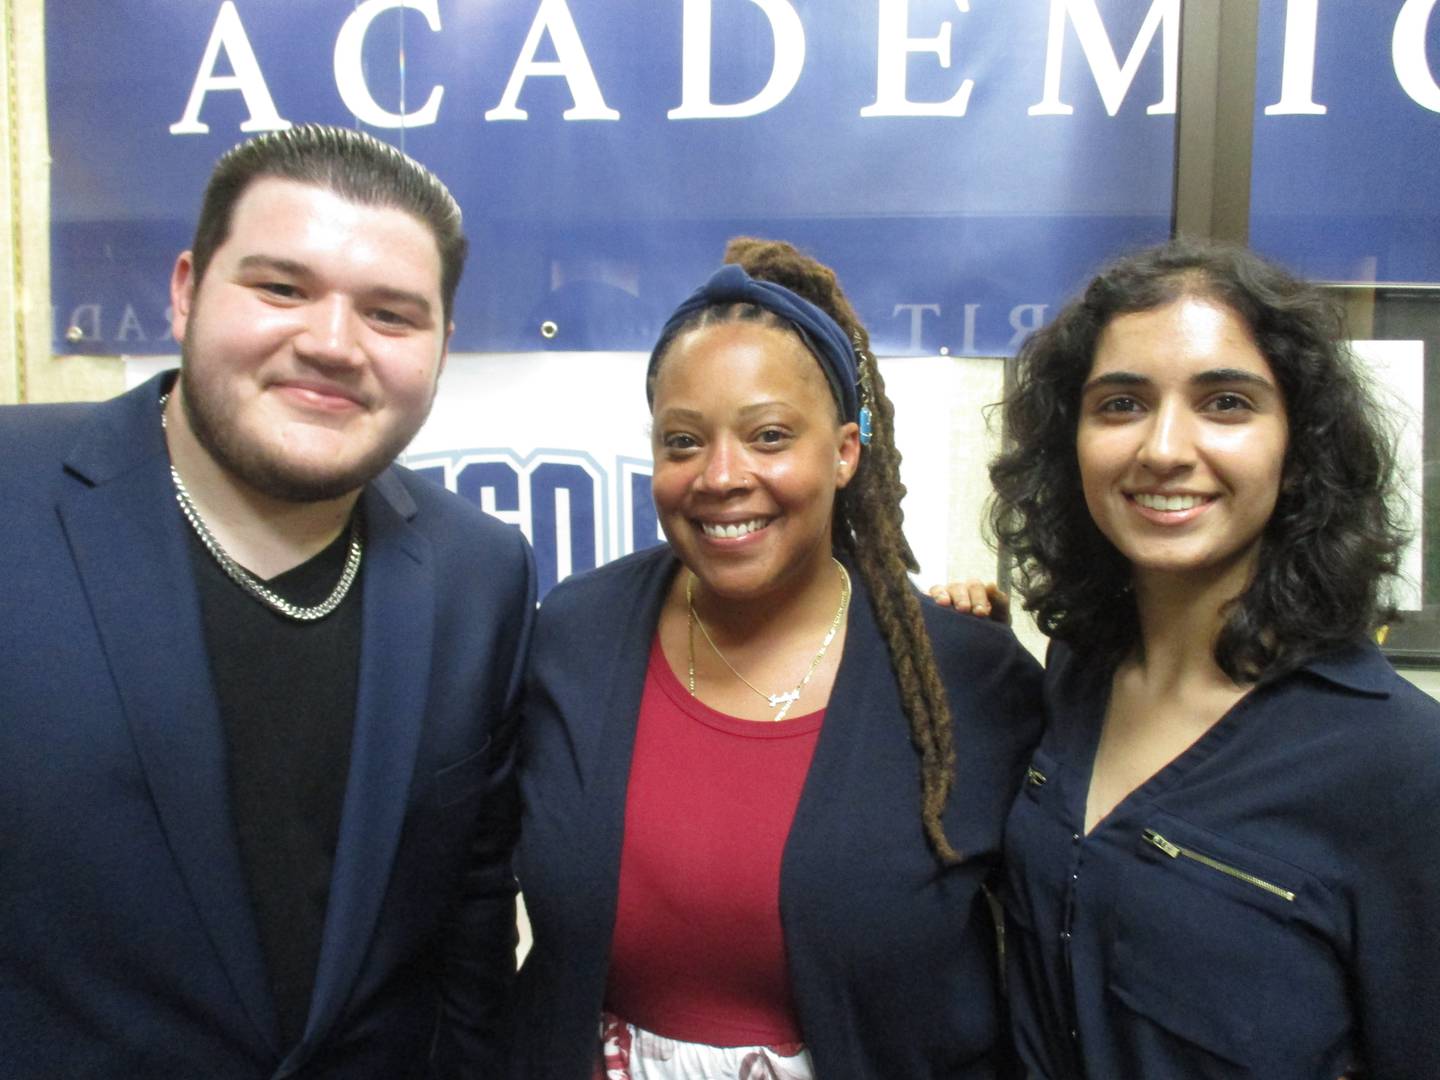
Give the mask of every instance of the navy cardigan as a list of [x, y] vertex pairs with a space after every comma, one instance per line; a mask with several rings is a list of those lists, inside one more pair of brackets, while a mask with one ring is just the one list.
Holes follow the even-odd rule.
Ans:
[[[958, 781], [944, 817], [947, 835], [965, 859], [944, 869], [926, 844], [920, 817], [919, 765], [886, 649], [863, 582], [855, 573], [845, 650], [781, 864], [780, 901], [790, 972], [803, 1034], [820, 1076], [883, 1080], [993, 1077], [1010, 1057], [998, 989], [993, 925], [982, 887], [998, 871], [1002, 824], [1040, 727], [1040, 668], [1006, 629], [922, 603], [954, 718]], [[629, 766], [648, 657], [668, 585], [680, 564], [663, 545], [571, 579], [550, 592], [539, 615], [527, 679], [521, 774], [525, 805], [517, 867], [536, 942], [522, 969], [511, 1076], [588, 1080], [596, 1051], [615, 910]]]

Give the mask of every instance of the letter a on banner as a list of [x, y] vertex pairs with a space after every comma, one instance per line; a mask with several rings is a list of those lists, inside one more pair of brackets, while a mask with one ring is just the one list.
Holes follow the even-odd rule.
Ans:
[[[199, 120], [199, 114], [206, 94], [213, 90], [240, 90], [250, 117], [239, 126], [246, 133], [289, 129], [292, 124], [280, 116], [271, 97], [233, 0], [223, 0], [181, 120], [169, 127], [170, 134], [207, 134], [210, 127]], [[214, 70], [222, 47], [227, 53], [234, 75], [216, 75]]]
[[[532, 76], [558, 76], [566, 79], [575, 105], [562, 114], [565, 120], [619, 120], [620, 112], [607, 107], [572, 16], [564, 0], [542, 0], [498, 106], [484, 113], [485, 120], [526, 120], [529, 114], [518, 106], [518, 97], [526, 79]], [[537, 61], [535, 55], [542, 37], [548, 30], [558, 58], [553, 62]]]
[[786, 98], [797, 83], [803, 70], [806, 47], [803, 25], [788, 0], [751, 0], [765, 15], [770, 25], [774, 41], [774, 57], [770, 76], [760, 92], [746, 101], [717, 105], [711, 99], [712, 21], [712, 0], [685, 0], [683, 12], [682, 101], [678, 107], [667, 112], [668, 119], [742, 118], [758, 115], [774, 107]]

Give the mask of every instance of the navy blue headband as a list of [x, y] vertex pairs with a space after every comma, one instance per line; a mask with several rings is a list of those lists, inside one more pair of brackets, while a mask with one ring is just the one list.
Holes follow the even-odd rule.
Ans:
[[751, 278], [741, 266], [730, 264], [722, 268], [678, 306], [669, 318], [651, 355], [647, 372], [647, 394], [653, 406], [653, 378], [659, 358], [681, 326], [698, 312], [706, 308], [733, 303], [752, 304], [776, 314], [796, 328], [820, 364], [840, 407], [842, 421], [861, 421], [861, 415], [857, 358], [849, 339], [831, 316], [812, 303], [781, 285]]

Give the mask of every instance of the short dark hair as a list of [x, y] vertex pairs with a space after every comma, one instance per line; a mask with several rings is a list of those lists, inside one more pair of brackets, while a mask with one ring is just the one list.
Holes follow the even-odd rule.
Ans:
[[1093, 523], [1084, 499], [1075, 449], [1081, 396], [1102, 330], [1119, 315], [1149, 311], [1188, 295], [1222, 304], [1244, 323], [1280, 385], [1288, 418], [1288, 442], [1277, 504], [1263, 532], [1256, 573], [1244, 591], [1230, 603], [1214, 650], [1217, 664], [1236, 682], [1252, 682], [1282, 674], [1373, 629], [1393, 614], [1384, 590], [1407, 536], [1396, 504], [1393, 435], [1347, 347], [1341, 311], [1317, 289], [1243, 248], [1182, 238], [1120, 259], [1103, 270], [1051, 323], [1028, 338], [1017, 357], [1016, 378], [1003, 403], [1007, 447], [990, 466], [995, 492], [988, 517], [992, 534], [1017, 560], [1016, 588], [1043, 631], [1102, 663], [1114, 666], [1138, 643], [1139, 631], [1128, 562]]
[[195, 282], [198, 287], [214, 254], [228, 237], [235, 205], [252, 183], [263, 178], [286, 179], [323, 188], [359, 204], [392, 207], [411, 214], [430, 228], [441, 258], [441, 290], [446, 324], [452, 319], [454, 299], [468, 250], [460, 208], [446, 187], [434, 174], [396, 148], [357, 130], [316, 124], [307, 124], [258, 136], [232, 148], [217, 161], [207, 185], [191, 249]]

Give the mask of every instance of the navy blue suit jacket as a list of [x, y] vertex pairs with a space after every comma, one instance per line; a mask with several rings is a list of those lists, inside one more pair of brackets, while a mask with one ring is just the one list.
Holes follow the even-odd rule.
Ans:
[[[818, 1075], [853, 1080], [927, 1080], [994, 1077], [1008, 1055], [1008, 1037], [1001, 1013], [993, 927], [982, 887], [998, 868], [1002, 825], [1041, 725], [1040, 668], [1008, 630], [923, 603], [953, 717], [958, 779], [944, 818], [947, 836], [966, 857], [958, 866], [941, 867], [922, 834], [919, 766], [896, 680], [863, 580], [852, 571], [854, 589], [842, 659], [781, 863], [780, 906], [789, 970], [802, 1029]], [[679, 563], [661, 546], [567, 580], [548, 594], [540, 612], [527, 676], [521, 774], [525, 813], [516, 864], [534, 932], [534, 946], [521, 971], [512, 1077], [587, 1080], [596, 1050], [616, 907], [629, 768], [649, 653], [663, 600]]]
[[429, 482], [393, 467], [366, 487], [362, 647], [350, 769], [311, 1009], [300, 1045], [282, 1046], [228, 806], [224, 735], [212, 687], [184, 520], [175, 503], [153, 381], [100, 405], [26, 406], [0, 409], [0, 973], [0, 1072], [9, 1080], [64, 1077], [246, 1078], [494, 1075], [493, 1037], [513, 979], [514, 704], [534, 610], [534, 565], [521, 535]]

